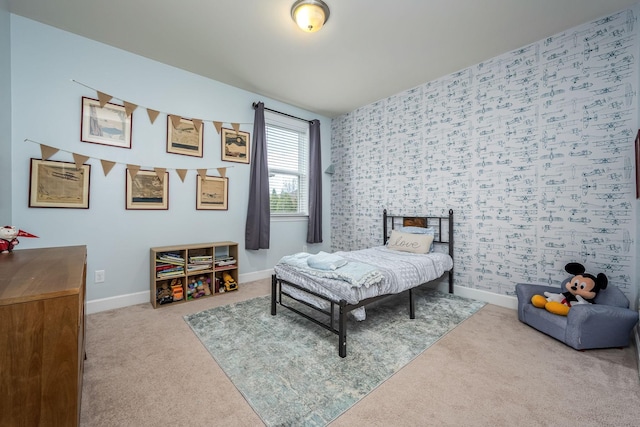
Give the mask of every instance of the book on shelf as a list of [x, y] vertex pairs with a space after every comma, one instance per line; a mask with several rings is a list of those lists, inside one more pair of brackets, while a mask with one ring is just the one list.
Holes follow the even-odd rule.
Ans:
[[187, 267], [187, 271], [192, 272], [190, 271], [194, 271], [207, 270], [212, 268], [211, 263], [206, 263], [208, 264], [189, 264]]
[[178, 260], [165, 258], [161, 257], [157, 257], [156, 260], [156, 262], [161, 263], [177, 265], [183, 265], [185, 264], [184, 260]]
[[182, 270], [164, 271], [158, 272], [156, 273], [156, 277], [160, 279], [165, 278], [175, 277], [184, 275], [184, 270], [180, 269]]
[[220, 261], [216, 261], [215, 264], [216, 267], [224, 267], [231, 266], [236, 264], [236, 260], [234, 259], [230, 259], [232, 260]]
[[207, 255], [203, 256], [190, 256], [189, 258], [189, 262], [211, 262], [213, 259], [214, 258], [210, 255]]

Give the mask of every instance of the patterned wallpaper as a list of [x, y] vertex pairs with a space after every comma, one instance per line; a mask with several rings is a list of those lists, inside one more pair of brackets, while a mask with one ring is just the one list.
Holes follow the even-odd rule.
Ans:
[[634, 300], [636, 219], [634, 141], [638, 127], [638, 6], [629, 9], [572, 29], [364, 107], [332, 120], [332, 161], [336, 168], [332, 179], [331, 216], [333, 250], [352, 250], [382, 244], [381, 220], [383, 207], [394, 214], [444, 214], [452, 207], [455, 217], [455, 285], [512, 296], [517, 282], [558, 284], [568, 276], [563, 266], [570, 261], [582, 262], [592, 274], [603, 273]]

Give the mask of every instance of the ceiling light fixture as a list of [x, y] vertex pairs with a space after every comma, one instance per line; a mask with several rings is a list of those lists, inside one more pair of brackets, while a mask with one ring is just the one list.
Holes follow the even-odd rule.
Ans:
[[328, 5], [321, 0], [297, 0], [293, 5], [291, 11], [292, 18], [301, 29], [306, 32], [315, 32], [321, 29], [322, 27], [328, 20], [330, 13]]

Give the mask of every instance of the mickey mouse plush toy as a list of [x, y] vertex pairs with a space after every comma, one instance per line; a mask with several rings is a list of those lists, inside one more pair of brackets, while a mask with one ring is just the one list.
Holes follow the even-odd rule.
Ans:
[[543, 308], [552, 313], [566, 316], [572, 305], [592, 303], [599, 291], [607, 288], [608, 280], [604, 273], [599, 273], [596, 277], [591, 274], [585, 273], [585, 267], [579, 263], [568, 263], [565, 267], [565, 271], [574, 276], [565, 282], [566, 292], [557, 294], [548, 292], [544, 292], [544, 296], [540, 295], [534, 295], [531, 300], [532, 304], [539, 308]]

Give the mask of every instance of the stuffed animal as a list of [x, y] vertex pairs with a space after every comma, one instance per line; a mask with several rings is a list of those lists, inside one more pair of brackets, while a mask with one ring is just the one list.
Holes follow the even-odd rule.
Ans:
[[600, 290], [606, 289], [608, 282], [607, 276], [602, 272], [595, 276], [585, 273], [585, 267], [579, 263], [568, 263], [565, 267], [565, 271], [574, 276], [565, 281], [564, 285], [567, 291], [562, 293], [558, 293], [544, 292], [544, 296], [540, 295], [534, 295], [531, 300], [532, 304], [539, 308], [543, 308], [552, 313], [566, 316], [573, 305], [593, 303], [595, 298]]
[[179, 301], [183, 299], [184, 292], [181, 279], [176, 279], [174, 278], [171, 283], [170, 287], [172, 291], [173, 301]]
[[0, 253], [9, 253], [13, 251], [14, 247], [19, 244], [18, 236], [25, 237], [33, 237], [37, 238], [38, 236], [33, 235], [22, 230], [20, 230], [13, 226], [4, 226], [0, 228]]
[[173, 299], [172, 292], [167, 283], [163, 283], [160, 288], [157, 289], [156, 297], [157, 303], [161, 305], [174, 302], [173, 301]]

